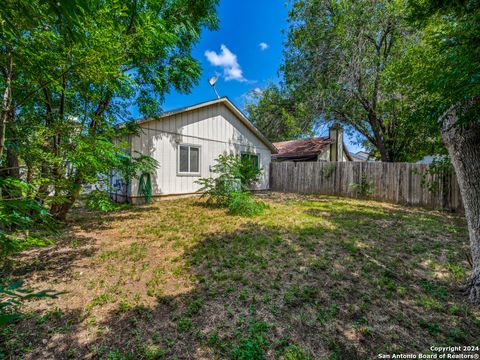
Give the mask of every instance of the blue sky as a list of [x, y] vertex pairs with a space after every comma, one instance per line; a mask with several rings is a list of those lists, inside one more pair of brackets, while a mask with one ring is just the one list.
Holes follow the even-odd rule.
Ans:
[[[191, 94], [180, 94], [176, 92], [167, 95], [163, 107], [165, 111], [213, 99], [216, 97], [208, 82], [209, 78], [214, 75], [219, 75], [216, 87], [220, 96], [227, 96], [243, 111], [246, 96], [251, 92], [266, 86], [270, 82], [278, 82], [278, 70], [282, 60], [283, 43], [285, 36], [284, 32], [287, 28], [287, 22], [288, 8], [284, 0], [221, 0], [218, 9], [218, 14], [220, 21], [219, 31], [203, 31], [200, 41], [194, 49], [192, 55], [201, 62], [203, 71], [199, 84], [191, 89]], [[359, 151], [359, 147], [352, 144], [346, 135], [346, 146], [353, 152]], [[325, 129], [319, 134], [324, 135]]]

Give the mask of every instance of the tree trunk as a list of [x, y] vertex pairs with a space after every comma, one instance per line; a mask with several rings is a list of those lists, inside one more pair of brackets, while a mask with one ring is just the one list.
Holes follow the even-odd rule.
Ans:
[[390, 153], [387, 148], [385, 143], [383, 131], [382, 127], [378, 118], [375, 114], [373, 110], [369, 109], [368, 121], [372, 129], [373, 133], [374, 141], [375, 139], [374, 145], [380, 153], [380, 160], [383, 162], [391, 162], [392, 160], [390, 156]]
[[20, 179], [20, 172], [19, 161], [18, 156], [15, 150], [11, 148], [7, 148], [6, 154], [7, 160], [6, 164], [7, 164], [8, 171], [7, 172], [7, 176], [12, 177], [19, 179]]
[[77, 177], [74, 183], [66, 202], [57, 205], [53, 205], [50, 211], [54, 218], [61, 221], [65, 221], [67, 214], [78, 198], [80, 194], [82, 188], [83, 180], [79, 177]]
[[11, 90], [12, 74], [13, 63], [11, 54], [9, 54], [9, 63], [4, 72], [5, 74], [5, 89], [3, 94], [1, 111], [0, 118], [0, 162], [3, 155], [5, 146], [5, 142], [6, 126], [9, 115], [11, 111], [12, 94]]
[[380, 158], [381, 162], [390, 162], [392, 161], [389, 153], [384, 144], [383, 140], [380, 140], [377, 144], [377, 149], [379, 150], [380, 154]]
[[469, 122], [465, 124], [459, 124], [459, 118], [466, 112], [480, 105], [480, 96], [472, 99], [467, 103], [462, 106], [453, 107], [442, 116], [442, 138], [447, 148], [456, 173], [462, 196], [469, 233], [470, 244], [472, 259], [472, 271], [467, 284], [467, 290], [470, 302], [480, 306], [480, 122]]
[[[8, 176], [20, 179], [20, 173], [19, 158], [16, 150], [13, 146], [9, 146], [6, 150], [6, 162], [8, 170], [7, 175]], [[16, 121], [15, 116], [16, 115], [14, 111], [10, 110], [10, 115], [8, 121], [10, 123], [13, 125]]]

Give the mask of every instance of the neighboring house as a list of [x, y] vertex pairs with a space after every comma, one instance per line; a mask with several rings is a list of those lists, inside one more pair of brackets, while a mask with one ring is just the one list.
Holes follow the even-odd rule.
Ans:
[[428, 155], [426, 156], [425, 156], [420, 160], [415, 163], [420, 164], [431, 164], [435, 161], [441, 161], [448, 157], [445, 155]]
[[375, 160], [368, 152], [362, 151], [358, 151], [357, 153], [353, 154], [351, 154], [353, 161], [363, 161], [374, 162]]
[[278, 142], [274, 143], [274, 145], [278, 150], [277, 154], [272, 155], [272, 161], [291, 161], [296, 162], [319, 161], [352, 161], [352, 158], [343, 141], [343, 130], [338, 126], [334, 126], [330, 128], [328, 137], [319, 137]]
[[[195, 193], [201, 187], [195, 182], [201, 177], [215, 176], [210, 169], [220, 154], [232, 154], [248, 156], [254, 160], [263, 171], [261, 177], [256, 186], [256, 190], [269, 189], [269, 167], [271, 159], [271, 154], [276, 152], [276, 148], [260, 133], [237, 107], [227, 97], [214, 100], [164, 113], [160, 116], [137, 120], [142, 130], [139, 136], [131, 136], [128, 140], [130, 145], [128, 151], [133, 155], [137, 152], [151, 156], [159, 162], [159, 167], [152, 176], [152, 196]], [[135, 202], [139, 198], [144, 198], [139, 192], [139, 181], [135, 179], [130, 184], [124, 184], [120, 177], [112, 176], [111, 183], [115, 190], [111, 196], [118, 201], [130, 201]]]

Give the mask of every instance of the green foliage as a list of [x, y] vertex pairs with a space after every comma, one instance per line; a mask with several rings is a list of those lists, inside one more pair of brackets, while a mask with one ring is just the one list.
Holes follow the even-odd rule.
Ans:
[[420, 327], [427, 330], [431, 336], [437, 336], [441, 333], [441, 329], [439, 325], [438, 324], [425, 321], [421, 320], [423, 321], [420, 321]]
[[57, 295], [49, 291], [34, 292], [24, 287], [22, 281], [17, 281], [9, 284], [8, 285], [0, 284], [0, 328], [1, 328], [19, 319], [22, 315], [20, 309], [24, 302], [36, 298], [36, 299], [43, 298], [53, 298]]
[[333, 163], [323, 167], [322, 168], [320, 172], [320, 175], [325, 178], [327, 179], [330, 178], [335, 171], [336, 169], [336, 164]]
[[37, 200], [32, 195], [32, 186], [19, 179], [8, 177], [4, 177], [0, 179], [0, 188], [2, 191], [0, 194], [0, 222], [2, 225], [0, 228], [0, 265], [7, 260], [10, 255], [17, 252], [33, 246], [43, 246], [50, 245], [52, 241], [30, 234], [30, 228], [50, 230], [55, 223], [49, 214], [46, 208]]
[[314, 303], [318, 292], [315, 288], [308, 286], [296, 286], [296, 285], [292, 287], [285, 293], [284, 298], [285, 304], [292, 306], [297, 306], [301, 305], [305, 303]]
[[269, 84], [261, 93], [253, 93], [254, 97], [252, 102], [246, 104], [246, 109], [252, 122], [266, 137], [272, 141], [281, 141], [312, 134], [312, 128], [313, 118], [307, 115], [305, 105], [297, 101], [286, 91], [273, 84]]
[[193, 330], [195, 326], [190, 318], [186, 317], [182, 317], [176, 322], [177, 326], [177, 329], [180, 331], [185, 332]]
[[415, 161], [442, 148], [439, 133], [432, 124], [421, 124], [424, 114], [412, 112], [413, 108], [404, 95], [403, 90], [390, 70], [416, 41], [416, 33], [406, 25], [407, 11], [404, 1], [362, 1], [298, 0], [293, 2], [288, 18], [289, 26], [281, 69], [283, 78], [280, 86], [270, 86], [257, 96], [256, 103], [247, 106], [247, 110], [257, 126], [274, 140], [283, 140], [310, 134], [321, 125], [339, 122], [346, 126], [347, 131], [355, 130], [359, 135], [356, 140], [382, 161]]
[[79, 196], [83, 185], [95, 183], [99, 177], [108, 178], [114, 170], [119, 171], [127, 182], [146, 173], [151, 174], [152, 163], [146, 155], [128, 155], [123, 152], [128, 136], [138, 134], [139, 128], [128, 121], [125, 126], [117, 127], [118, 123], [131, 117], [128, 108], [134, 101], [143, 115], [158, 114], [166, 93], [173, 89], [186, 93], [200, 78], [200, 65], [190, 54], [203, 29], [215, 29], [219, 23], [216, 14], [217, 0], [189, 0], [181, 1], [143, 0], [128, 2], [113, 0], [94, 2], [79, 0], [58, 3], [41, 0], [21, 1], [5, 0], [0, 7], [0, 40], [2, 47], [0, 54], [0, 67], [5, 70], [0, 75], [0, 88], [7, 96], [0, 113], [0, 168], [20, 168], [27, 170], [21, 174], [31, 187], [32, 197], [54, 217], [62, 221]]
[[421, 183], [422, 187], [427, 189], [430, 193], [437, 193], [441, 190], [441, 186], [444, 187], [443, 191], [448, 191], [449, 187], [449, 182], [454, 170], [449, 158], [446, 156], [442, 157], [438, 157], [434, 158], [429, 166], [426, 170], [422, 175]]
[[366, 198], [372, 195], [375, 191], [373, 182], [368, 180], [368, 178], [366, 174], [362, 174], [362, 175], [359, 182], [350, 184], [350, 188], [356, 193], [356, 195], [362, 198]]
[[11, 177], [4, 177], [0, 179], [0, 189], [2, 190], [0, 194], [0, 221], [7, 229], [27, 229], [35, 223], [39, 225], [48, 226], [52, 220], [47, 211], [32, 195], [32, 185], [29, 184], [19, 179]]
[[187, 309], [187, 315], [190, 316], [196, 315], [202, 308], [204, 303], [202, 299], [201, 298], [197, 298], [190, 303]]
[[436, 285], [426, 280], [422, 280], [420, 285], [423, 291], [432, 296], [443, 300], [448, 297], [448, 292], [446, 288]]
[[233, 193], [239, 192], [241, 188], [240, 181], [233, 179], [223, 178], [217, 177], [219, 178], [200, 178], [195, 182], [201, 186], [198, 192], [202, 192], [202, 197], [207, 197], [207, 204], [222, 207], [226, 207], [229, 203]]
[[152, 192], [151, 174], [158, 168], [159, 164], [157, 160], [149, 156], [147, 156], [135, 151], [133, 156], [130, 155], [124, 152], [120, 152], [118, 155], [119, 163], [115, 170], [122, 177], [124, 182], [127, 183], [134, 179], [139, 179], [139, 195], [143, 195], [147, 203], [151, 202]]
[[153, 173], [157, 169], [159, 165], [158, 161], [150, 156], [144, 155], [136, 151], [135, 151], [133, 156], [130, 155], [124, 152], [118, 153], [118, 158], [119, 162], [117, 165], [116, 169], [125, 182], [129, 182], [131, 179], [136, 178], [138, 179], [144, 176], [144, 175]]
[[232, 155], [220, 155], [215, 161], [215, 163], [212, 167], [212, 172], [217, 176], [208, 178], [201, 178], [196, 181], [201, 187], [199, 191], [203, 193], [203, 196], [207, 197], [207, 203], [224, 207], [228, 207], [235, 193], [248, 191], [251, 186], [256, 182], [261, 174], [262, 170], [255, 166], [254, 163], [247, 158], [242, 159], [240, 156]]
[[[409, 110], [421, 114], [418, 121], [421, 125], [433, 127], [438, 131], [442, 125], [438, 123], [438, 118], [448, 109], [452, 106], [474, 97], [480, 95], [480, 50], [478, 44], [480, 37], [480, 8], [477, 0], [459, 1], [446, 2], [442, 1], [427, 0], [420, 2], [409, 1], [409, 27], [417, 32], [417, 40], [391, 70], [396, 76], [395, 80], [402, 86], [402, 92], [411, 105]], [[478, 122], [480, 118], [477, 108], [476, 114], [462, 114], [463, 121], [471, 121]]]
[[115, 203], [110, 197], [109, 193], [105, 191], [95, 190], [89, 193], [86, 197], [86, 205], [89, 209], [97, 211], [105, 212], [105, 213], [124, 209], [128, 207], [128, 205]]

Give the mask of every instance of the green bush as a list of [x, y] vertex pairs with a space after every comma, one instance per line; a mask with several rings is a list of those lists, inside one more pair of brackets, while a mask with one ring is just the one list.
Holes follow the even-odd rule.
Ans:
[[228, 205], [229, 212], [234, 215], [253, 216], [261, 214], [267, 205], [263, 202], [257, 201], [254, 198], [250, 193], [246, 192], [235, 192], [231, 194], [231, 196]]
[[234, 193], [241, 192], [241, 188], [240, 184], [237, 180], [225, 177], [220, 176], [216, 178], [201, 178], [195, 182], [201, 185], [199, 191], [203, 193], [202, 196], [206, 198], [209, 205], [213, 205], [221, 207], [228, 207], [229, 204]]
[[258, 179], [262, 172], [258, 165], [248, 157], [243, 158], [233, 155], [220, 155], [216, 160], [215, 164], [212, 168], [212, 172], [216, 174], [216, 177], [201, 178], [196, 182], [202, 186], [199, 190], [207, 200], [207, 204], [228, 208], [232, 214], [251, 216], [259, 214], [265, 208], [265, 204], [255, 201], [253, 197], [249, 192], [250, 188]]
[[120, 204], [116, 203], [112, 200], [107, 192], [98, 190], [95, 190], [87, 195], [86, 205], [88, 209], [104, 212], [110, 212], [127, 208], [129, 204]]
[[33, 186], [20, 179], [9, 177], [2, 177], [0, 181], [0, 267], [4, 264], [10, 255], [14, 253], [25, 249], [32, 246], [43, 246], [51, 244], [51, 241], [31, 235], [31, 231], [42, 230], [52, 230], [55, 223], [42, 203], [35, 198]]

